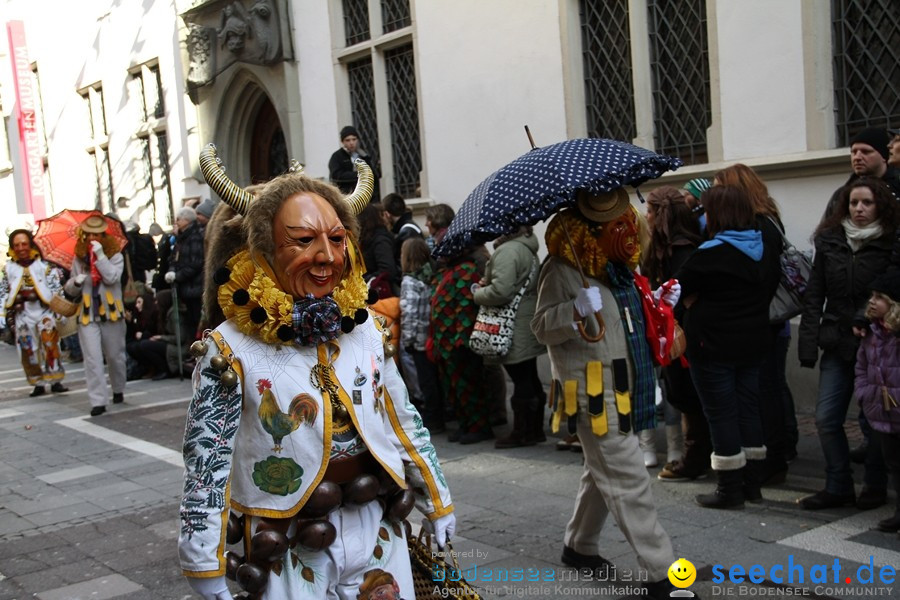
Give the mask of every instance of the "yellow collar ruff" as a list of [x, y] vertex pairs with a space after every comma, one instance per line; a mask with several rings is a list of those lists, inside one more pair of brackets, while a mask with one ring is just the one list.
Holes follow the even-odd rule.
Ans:
[[[242, 250], [227, 262], [228, 280], [221, 284], [218, 291], [218, 301], [225, 317], [233, 321], [241, 332], [271, 344], [293, 343], [293, 313], [294, 298], [280, 288], [272, 269], [263, 256], [251, 254], [248, 250]], [[362, 276], [362, 261], [354, 242], [348, 239], [348, 254], [350, 270], [335, 289], [333, 295], [343, 317], [354, 318], [359, 309], [365, 309], [369, 290]]]

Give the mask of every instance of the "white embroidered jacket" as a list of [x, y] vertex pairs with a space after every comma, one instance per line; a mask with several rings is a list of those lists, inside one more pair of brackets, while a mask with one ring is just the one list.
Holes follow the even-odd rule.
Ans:
[[[433, 520], [453, 511], [449, 490], [428, 433], [411, 401], [394, 361], [384, 356], [382, 333], [370, 318], [350, 333], [317, 348], [294, 345], [271, 345], [241, 333], [231, 321], [221, 324], [208, 339], [209, 350], [196, 367], [193, 376], [194, 394], [189, 409], [184, 442], [186, 473], [181, 512], [179, 547], [182, 567], [187, 576], [209, 577], [224, 574], [224, 531], [230, 507], [244, 514], [285, 519], [297, 513], [323, 477], [332, 448], [332, 405], [311, 374], [316, 363], [332, 364], [337, 381], [339, 397], [369, 451], [399, 485], [414, 490], [417, 508]], [[220, 374], [209, 362], [220, 352], [228, 357], [241, 382], [230, 390], [220, 383]], [[305, 407], [293, 411], [291, 407], [295, 399]]]

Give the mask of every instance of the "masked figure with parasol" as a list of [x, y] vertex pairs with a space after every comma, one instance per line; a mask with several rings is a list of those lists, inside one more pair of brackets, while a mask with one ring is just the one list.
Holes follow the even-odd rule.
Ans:
[[126, 381], [125, 344], [126, 326], [124, 316], [121, 280], [124, 264], [124, 260], [118, 238], [108, 234], [108, 220], [96, 213], [88, 217], [76, 228], [76, 240], [70, 278], [65, 285], [65, 293], [79, 299], [79, 309], [75, 316], [79, 327], [78, 335], [84, 358], [85, 376], [91, 406], [91, 416], [98, 416], [104, 413], [109, 402], [104, 371], [104, 356], [108, 365], [110, 384], [113, 392], [112, 403], [122, 403]]
[[66, 373], [60, 360], [59, 337], [56, 327], [57, 316], [49, 306], [51, 299], [62, 290], [61, 270], [51, 263], [44, 261], [30, 231], [18, 228], [9, 234], [9, 260], [4, 267], [0, 277], [0, 329], [9, 327], [18, 346], [21, 361], [28, 383], [35, 386], [30, 396], [35, 397], [46, 393], [45, 384], [51, 384], [51, 391], [58, 394], [69, 390], [61, 383]]

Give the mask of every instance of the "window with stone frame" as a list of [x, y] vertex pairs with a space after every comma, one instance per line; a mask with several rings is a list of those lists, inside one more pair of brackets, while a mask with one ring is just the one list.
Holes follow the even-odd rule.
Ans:
[[86, 131], [88, 132], [87, 153], [95, 175], [94, 198], [95, 209], [105, 213], [115, 210], [114, 197], [114, 187], [111, 167], [108, 154], [108, 142], [102, 84], [98, 82], [81, 90], [80, 94], [83, 99], [86, 117]]
[[846, 146], [855, 134], [867, 127], [896, 127], [900, 121], [900, 61], [897, 57], [897, 50], [900, 46], [900, 4], [895, 0], [831, 0], [832, 30], [832, 54], [835, 103], [835, 120], [838, 146]]
[[711, 123], [711, 109], [706, 10], [706, 0], [682, 0], [675, 2], [664, 0], [648, 0], [648, 24], [652, 89], [655, 152], [680, 157], [687, 164], [708, 163], [707, 130]]
[[136, 162], [129, 171], [143, 175], [132, 177], [135, 190], [133, 197], [123, 199], [126, 206], [119, 206], [134, 212], [147, 208], [152, 211], [153, 221], [170, 226], [174, 221], [174, 201], [169, 177], [170, 171], [170, 158], [168, 154], [168, 143], [163, 81], [158, 61], [154, 60], [130, 68], [131, 78], [128, 85], [128, 100], [135, 123], [134, 140], [135, 147], [131, 154]]
[[421, 160], [415, 53], [413, 38], [413, 20], [409, 0], [342, 0], [346, 49], [336, 50], [336, 59], [346, 75], [350, 122], [341, 122], [356, 127], [360, 135], [360, 146], [371, 155], [373, 164], [381, 176], [381, 194], [394, 191], [408, 198], [421, 195]]

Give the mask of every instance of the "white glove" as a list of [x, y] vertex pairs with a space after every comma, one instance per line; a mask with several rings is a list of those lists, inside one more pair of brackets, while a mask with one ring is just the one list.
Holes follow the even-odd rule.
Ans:
[[598, 312], [602, 309], [602, 300], [599, 288], [595, 287], [588, 288], [580, 288], [574, 302], [575, 308], [578, 313], [581, 317], [585, 317], [591, 314]]
[[187, 577], [188, 581], [193, 591], [198, 595], [205, 600], [233, 600], [233, 597], [227, 587], [225, 576], [210, 578], [203, 578]]
[[92, 240], [90, 243], [94, 254], [98, 258], [102, 258], [106, 256], [103, 250], [102, 244], [96, 240]]
[[455, 514], [451, 513], [432, 521], [428, 519], [423, 519], [422, 526], [427, 532], [433, 535], [441, 550], [455, 533], [456, 523]]
[[74, 282], [76, 286], [82, 286], [86, 278], [86, 274], [79, 274], [74, 277]]
[[653, 292], [653, 296], [657, 303], [661, 300], [673, 308], [676, 305], [681, 295], [681, 288], [680, 283], [676, 280], [672, 280], [673, 282], [667, 291], [663, 285]]
[[169, 284], [173, 283], [175, 281], [176, 275], [174, 271], [169, 271], [165, 274], [164, 278], [165, 282]]

